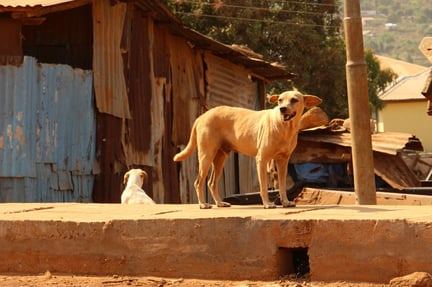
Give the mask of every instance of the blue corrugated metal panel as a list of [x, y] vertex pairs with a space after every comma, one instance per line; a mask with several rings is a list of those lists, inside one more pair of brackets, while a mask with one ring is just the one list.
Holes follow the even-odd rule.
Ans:
[[95, 116], [92, 89], [92, 72], [79, 69], [74, 69], [66, 65], [44, 64], [38, 64], [34, 58], [26, 57], [21, 67], [4, 66], [0, 67], [0, 201], [16, 201], [20, 202], [31, 201], [50, 201], [54, 202], [75, 201], [91, 201], [91, 195], [93, 187], [92, 169], [95, 156]]
[[28, 176], [35, 177], [34, 162], [34, 148], [30, 143], [35, 140], [32, 136], [34, 128], [33, 120], [31, 120], [33, 93], [36, 89], [36, 65], [27, 63], [20, 67], [10, 66], [0, 66], [0, 176], [19, 177]]

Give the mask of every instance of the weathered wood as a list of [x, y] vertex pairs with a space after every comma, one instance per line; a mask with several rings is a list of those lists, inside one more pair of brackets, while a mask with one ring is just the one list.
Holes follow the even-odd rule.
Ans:
[[402, 190], [403, 188], [410, 187], [420, 187], [421, 183], [416, 177], [403, 160], [399, 155], [391, 155], [374, 152], [375, 173], [388, 183], [393, 188]]

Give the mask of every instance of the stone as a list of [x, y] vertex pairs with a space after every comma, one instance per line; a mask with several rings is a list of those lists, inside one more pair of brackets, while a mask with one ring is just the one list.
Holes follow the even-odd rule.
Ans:
[[392, 287], [432, 287], [432, 275], [426, 272], [415, 272], [405, 276], [393, 278], [390, 282], [389, 286]]

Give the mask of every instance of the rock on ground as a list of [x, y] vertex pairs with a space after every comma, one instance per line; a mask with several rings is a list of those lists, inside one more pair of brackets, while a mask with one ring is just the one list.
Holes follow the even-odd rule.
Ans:
[[400, 277], [393, 278], [390, 282], [390, 287], [432, 287], [432, 275], [426, 272], [415, 272], [408, 275]]

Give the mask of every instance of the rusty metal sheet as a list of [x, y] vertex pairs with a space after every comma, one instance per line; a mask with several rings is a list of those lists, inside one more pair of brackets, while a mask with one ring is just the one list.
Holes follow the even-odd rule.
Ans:
[[209, 108], [221, 105], [226, 105], [242, 107], [253, 109], [258, 109], [258, 92], [256, 82], [251, 80], [249, 77], [248, 71], [229, 62], [209, 54], [205, 54], [205, 62], [207, 66], [206, 74], [207, 90], [207, 103]]
[[2, 0], [0, 3], [0, 13], [6, 12], [10, 12], [10, 16], [14, 19], [21, 21], [24, 25], [38, 25], [44, 22], [44, 15], [51, 13], [68, 10], [92, 3], [92, 0], [15, 0]]
[[66, 65], [40, 64], [33, 58], [25, 56], [23, 65], [19, 67], [7, 66], [0, 66], [0, 146], [0, 201], [87, 201], [91, 200], [93, 181], [92, 171], [95, 157], [95, 120], [92, 89], [92, 75], [91, 71], [72, 68]]
[[172, 91], [173, 119], [174, 117], [172, 140], [178, 144], [186, 144], [189, 138], [190, 132], [193, 122], [205, 109], [205, 103], [203, 102], [204, 92], [204, 88], [199, 84], [204, 81], [203, 76], [204, 67], [200, 55], [195, 54], [193, 50], [188, 46], [185, 40], [177, 37], [171, 37], [169, 43], [171, 59], [172, 75]]
[[103, 113], [96, 113], [97, 123], [97, 130], [96, 134], [97, 138], [97, 159], [96, 157], [97, 164], [94, 171], [95, 177], [95, 181], [93, 193], [93, 198], [95, 202], [108, 203], [120, 202], [121, 188], [124, 172], [126, 172], [127, 168], [124, 164], [124, 156], [122, 148], [122, 142], [119, 140], [122, 136], [122, 119]]
[[75, 0], [1, 0], [0, 2], [0, 6], [9, 7], [24, 7], [31, 6], [29, 7], [40, 6], [48, 6], [65, 3], [70, 2]]
[[[131, 151], [126, 157], [135, 162], [127, 162], [128, 165], [137, 163], [150, 165], [142, 155], [154, 154], [150, 150], [152, 145], [151, 140], [153, 127], [151, 118], [152, 110], [152, 96], [154, 93], [154, 84], [152, 80], [152, 69], [150, 63], [152, 62], [150, 50], [153, 36], [151, 31], [152, 23], [148, 17], [143, 17], [138, 9], [133, 9], [133, 12], [128, 11], [126, 23], [128, 23], [124, 30], [127, 32], [129, 40], [125, 44], [128, 52], [125, 56], [128, 69], [126, 75], [127, 87], [129, 96], [131, 120], [126, 120], [126, 128], [127, 140], [124, 144], [124, 148]], [[135, 26], [140, 27], [140, 29], [134, 29]], [[130, 25], [134, 22], [134, 28]]]
[[118, 3], [112, 6], [109, 1], [101, 0], [93, 0], [93, 63], [94, 85], [96, 101], [96, 105], [100, 113], [107, 113], [122, 118], [131, 118], [125, 79], [121, 45], [123, 26], [127, 9], [127, 4], [123, 3]]
[[[423, 147], [420, 140], [411, 134], [394, 132], [382, 132], [378, 133], [371, 134], [372, 142], [372, 150], [395, 155], [403, 149], [408, 149], [420, 151], [423, 151]], [[320, 142], [336, 144], [342, 146], [351, 147], [351, 133], [330, 132], [326, 130], [315, 129], [317, 130], [302, 131], [299, 136], [299, 140]]]
[[13, 19], [5, 18], [0, 18], [0, 37], [2, 44], [0, 47], [0, 65], [4, 65], [8, 64], [17, 65], [21, 64], [23, 59], [22, 43], [21, 24], [19, 21]]

